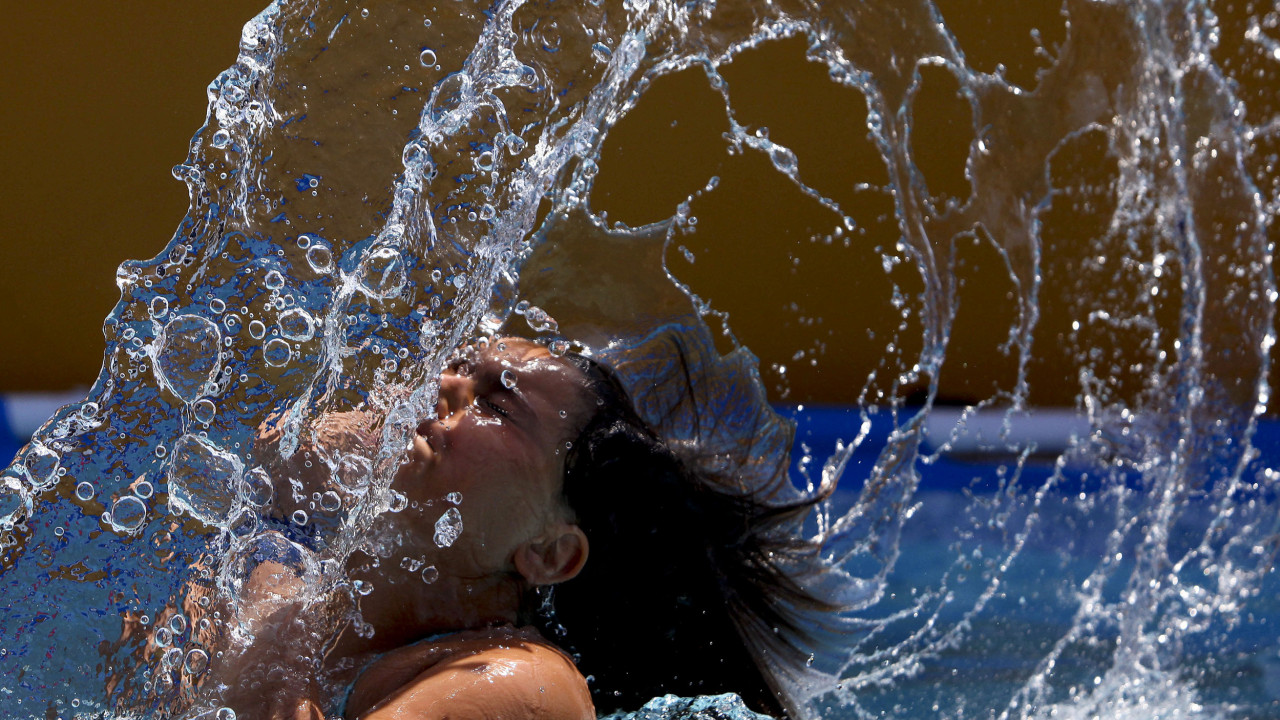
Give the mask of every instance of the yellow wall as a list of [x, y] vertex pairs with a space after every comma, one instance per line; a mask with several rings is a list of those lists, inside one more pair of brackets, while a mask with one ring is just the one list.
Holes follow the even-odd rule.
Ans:
[[[113, 270], [122, 259], [150, 257], [161, 250], [187, 209], [185, 186], [169, 176], [169, 168], [184, 159], [191, 134], [203, 123], [206, 84], [234, 61], [241, 26], [266, 0], [222, 0], [211, 2], [84, 3], [62, 1], [9, 3], [0, 31], [4, 72], [0, 191], [0, 344], [0, 391], [67, 388], [92, 383], [102, 359], [101, 322], [117, 299]], [[813, 203], [772, 173], [741, 170], [761, 157], [727, 159], [723, 151], [723, 111], [704, 81], [685, 76], [659, 80], [634, 113], [615, 129], [604, 151], [594, 204], [616, 220], [638, 223], [656, 220], [714, 173], [724, 175], [724, 185], [697, 208], [699, 216], [728, 233], [718, 240], [705, 232], [688, 240], [701, 262], [670, 258], [673, 270], [718, 307], [730, 310], [733, 329], [761, 358], [767, 385], [775, 393], [783, 383], [773, 364], [786, 364], [789, 401], [855, 401], [863, 378], [880, 361], [891, 318], [873, 316], [886, 299], [884, 276], [868, 247], [849, 252], [815, 246], [810, 235], [831, 231], [830, 218], [816, 217]], [[804, 61], [802, 46], [792, 41], [751, 54], [726, 70], [743, 122], [771, 127], [775, 138], [800, 146], [817, 136], [805, 128], [821, 128], [837, 137], [828, 168], [804, 166], [821, 183], [875, 182], [884, 169], [859, 132], [865, 111], [858, 96], [827, 81], [822, 67]], [[942, 398], [958, 402], [986, 397], [998, 386], [1009, 390], [1017, 362], [996, 349], [1007, 338], [1011, 287], [997, 257], [976, 251], [944, 372]], [[1057, 2], [998, 3], [1001, 13], [966, 12], [967, 1], [939, 0], [938, 5], [976, 70], [993, 71], [998, 60], [1008, 65], [1008, 78], [1030, 85], [1043, 60], [1035, 56], [1027, 28], [1039, 27], [1049, 43], [1060, 41], [1064, 29]], [[1070, 405], [1077, 388], [1073, 354], [1058, 341], [1071, 322], [1070, 305], [1046, 299], [1037, 335], [1038, 360], [1032, 366], [1033, 402]], [[971, 127], [941, 119], [921, 143], [921, 163], [962, 165]], [[774, 237], [769, 247], [734, 247], [732, 237]], [[821, 339], [816, 368], [792, 359], [795, 351], [813, 349]], [[792, 297], [806, 304], [802, 313], [786, 307]], [[891, 222], [881, 242], [894, 243]], [[734, 272], [722, 272], [726, 258], [732, 258]]]

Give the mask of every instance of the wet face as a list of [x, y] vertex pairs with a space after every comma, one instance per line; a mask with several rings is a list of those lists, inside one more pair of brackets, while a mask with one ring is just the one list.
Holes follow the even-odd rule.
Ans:
[[[531, 341], [512, 338], [492, 341], [485, 349], [462, 351], [441, 377], [436, 416], [420, 423], [408, 461], [396, 476], [393, 487], [410, 498], [410, 508], [399, 514], [396, 524], [402, 530], [397, 553], [411, 559], [406, 564], [434, 565], [442, 577], [472, 578], [513, 571], [513, 551], [557, 524], [573, 521], [561, 495], [566, 448], [584, 422], [589, 402], [580, 371]], [[459, 519], [463, 530], [452, 538]]]

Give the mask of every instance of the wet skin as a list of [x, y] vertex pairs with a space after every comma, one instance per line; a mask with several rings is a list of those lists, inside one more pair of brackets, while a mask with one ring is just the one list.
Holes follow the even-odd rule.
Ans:
[[[436, 414], [419, 424], [407, 458], [391, 485], [410, 499], [407, 509], [382, 516], [372, 533], [372, 544], [393, 548], [389, 557], [378, 560], [358, 551], [347, 565], [352, 578], [371, 584], [371, 593], [355, 597], [360, 619], [374, 630], [372, 636], [346, 628], [328, 650], [319, 676], [300, 667], [275, 686], [236, 687], [239, 677], [261, 677], [231, 666], [260, 668], [295, 656], [310, 623], [302, 610], [285, 608], [264, 623], [260, 639], [208, 679], [232, 687], [223, 697], [246, 718], [319, 717], [326, 686], [347, 687], [359, 676], [345, 709], [345, 717], [478, 719], [499, 716], [516, 720], [587, 720], [595, 716], [586, 683], [566, 655], [531, 629], [513, 628], [526, 589], [574, 578], [586, 561], [589, 547], [562, 495], [565, 450], [586, 419], [591, 400], [579, 371], [541, 346], [525, 340], [507, 339], [461, 353], [442, 376]], [[349, 444], [369, 437], [361, 431], [365, 418], [350, 415], [326, 419], [330, 430], [318, 433]], [[449, 547], [441, 547], [435, 540], [437, 519], [455, 506], [465, 528]], [[422, 567], [434, 566], [439, 574], [433, 582], [423, 581]], [[447, 497], [462, 494], [456, 506]]]
[[[407, 461], [391, 486], [408, 497], [410, 505], [405, 511], [387, 515], [373, 537], [396, 548], [392, 558], [407, 557], [422, 563], [402, 567], [399, 561], [381, 563], [371, 578], [375, 591], [360, 599], [360, 615], [376, 629], [377, 650], [386, 650], [434, 633], [513, 621], [525, 584], [548, 584], [570, 578], [585, 560], [586, 545], [562, 496], [565, 449], [585, 420], [587, 397], [579, 371], [541, 346], [524, 340], [506, 339], [483, 350], [465, 353], [442, 374], [436, 417], [420, 423]], [[459, 510], [464, 529], [449, 548], [436, 543], [436, 523], [453, 505], [447, 497], [460, 492]], [[434, 566], [440, 575], [434, 583], [424, 582], [420, 568]], [[581, 543], [581, 559], [574, 558], [574, 543]], [[570, 563], [568, 568], [546, 567], [558, 561]], [[392, 592], [378, 593], [379, 586], [390, 586]]]

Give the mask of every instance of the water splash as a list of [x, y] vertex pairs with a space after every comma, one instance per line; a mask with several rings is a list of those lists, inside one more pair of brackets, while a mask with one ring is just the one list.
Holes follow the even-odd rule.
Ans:
[[[1255, 623], [1280, 531], [1276, 472], [1251, 442], [1267, 410], [1276, 292], [1272, 264], [1277, 197], [1276, 10], [1262, 4], [1065, 2], [1059, 42], [1034, 31], [1030, 61], [1005, 64], [986, 38], [956, 36], [946, 17], [974, 9], [945, 2], [779, 3], [705, 2], [497, 3], [483, 12], [461, 3], [423, 13], [395, 3], [275, 2], [245, 26], [236, 63], [210, 85], [207, 121], [173, 174], [188, 187], [191, 208], [162, 254], [120, 266], [121, 300], [107, 321], [105, 368], [85, 402], [59, 410], [0, 479], [5, 650], [0, 675], [24, 711], [161, 717], [190, 705], [227, 625], [209, 598], [244, 594], [246, 578], [267, 560], [283, 563], [314, 594], [365, 592], [339, 572], [378, 515], [408, 503], [387, 486], [414, 426], [434, 406], [435, 378], [461, 340], [521, 314], [531, 330], [577, 337], [641, 336], [663, 317], [705, 318], [736, 349], [726, 301], [697, 294], [699, 273], [733, 274], [702, 210], [737, 198], [727, 170], [700, 176], [694, 193], [660, 208], [664, 221], [632, 229], [605, 215], [608, 144], [665, 82], [693, 82], [723, 107], [722, 154], [736, 164], [758, 159], [771, 192], [796, 192], [814, 203], [812, 214], [778, 221], [802, 229], [815, 252], [839, 251], [884, 275], [835, 313], [867, 315], [867, 340], [884, 346], [877, 366], [833, 373], [862, 400], [845, 445], [817, 449], [822, 481], [850, 487], [815, 520], [827, 560], [845, 570], [848, 615], [834, 627], [839, 648], [812, 661], [839, 684], [792, 687], [820, 716], [1246, 716], [1266, 702], [1266, 689], [1241, 699], [1192, 660], [1240, 642], [1232, 628]], [[790, 42], [863, 112], [800, 133], [754, 123], [749, 64], [763, 52]], [[925, 450], [927, 420], [975, 310], [1007, 324], [1007, 374], [974, 397], [955, 429]], [[1075, 367], [1081, 431], [1047, 463], [1013, 433], [1034, 401], [1038, 358], [1060, 353]], [[1028, 611], [1005, 591], [1021, 571], [1045, 586], [1030, 604], [1070, 620], [1012, 664], [1003, 682], [937, 687], [935, 676], [968, 668], [964, 656], [987, 657]], [[995, 411], [1002, 429], [982, 444], [1009, 458], [959, 507], [927, 494], [932, 465], [961, 443], [965, 426]], [[953, 531], [955, 543], [926, 582], [902, 586], [903, 534], [927, 522]], [[355, 453], [322, 426], [329, 412], [357, 407], [376, 418]], [[975, 308], [969, 268], [993, 262], [1008, 299], [998, 308]], [[888, 415], [893, 429], [873, 463], [855, 461], [872, 423]], [[965, 128], [960, 145], [934, 149], [929, 140], [944, 126]], [[827, 172], [827, 156], [859, 158], [852, 179]], [[436, 541], [463, 531], [455, 507]], [[818, 334], [792, 365], [824, 354]], [[304, 489], [300, 462], [322, 476]], [[791, 267], [822, 256], [793, 251]]]

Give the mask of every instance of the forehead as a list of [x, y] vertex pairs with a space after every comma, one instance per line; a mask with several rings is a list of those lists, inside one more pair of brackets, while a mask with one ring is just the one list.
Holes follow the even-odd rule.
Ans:
[[491, 341], [486, 348], [476, 353], [477, 360], [483, 364], [491, 364], [502, 371], [510, 371], [508, 378], [515, 383], [512, 389], [532, 404], [542, 401], [550, 403], [574, 416], [585, 410], [588, 393], [586, 378], [578, 368], [564, 358], [553, 355], [546, 347], [522, 338], [502, 338]]

